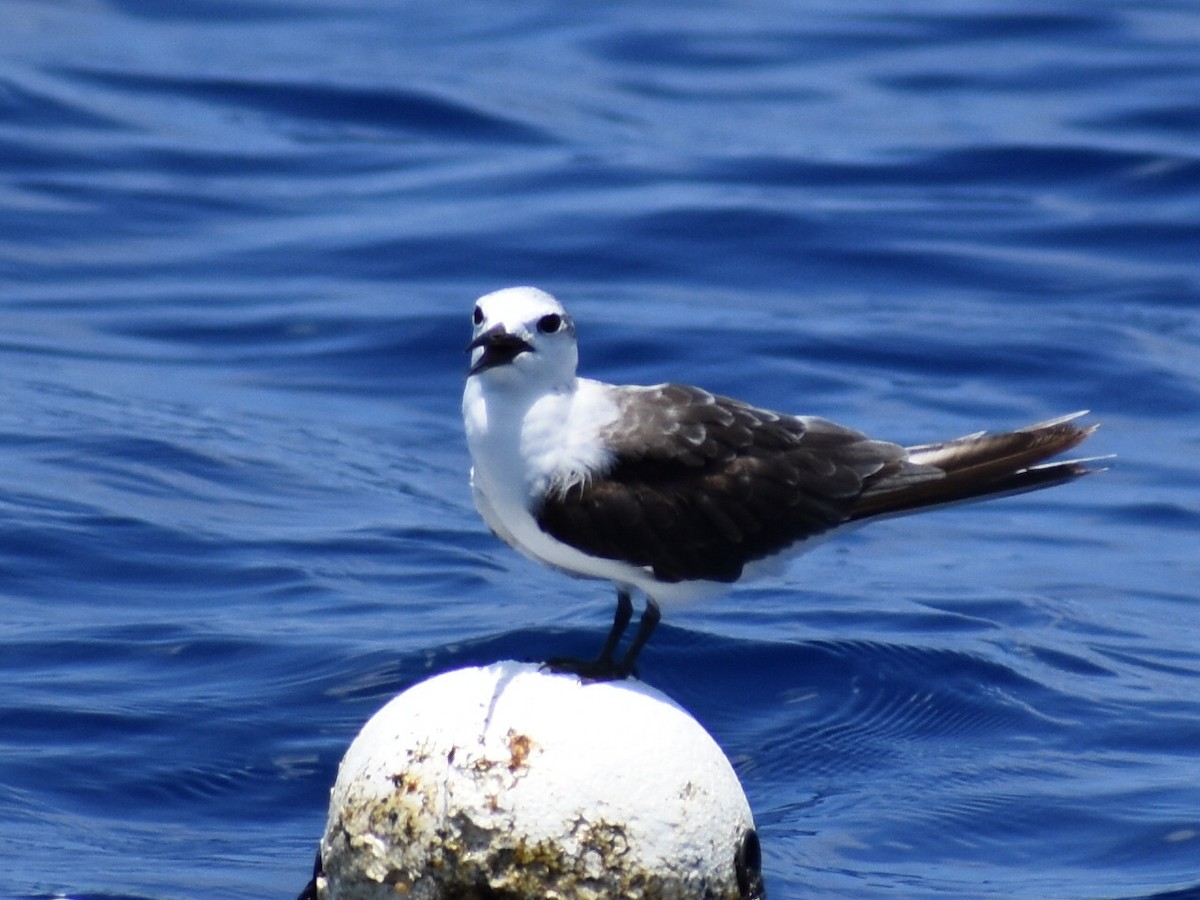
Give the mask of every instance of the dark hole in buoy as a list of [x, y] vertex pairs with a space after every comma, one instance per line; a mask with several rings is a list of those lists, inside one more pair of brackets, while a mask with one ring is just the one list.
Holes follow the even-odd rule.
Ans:
[[761, 872], [761, 846], [755, 830], [751, 829], [744, 833], [735, 852], [735, 871], [740, 897], [744, 900], [765, 900], [766, 894]]
[[317, 900], [318, 896], [318, 880], [324, 875], [322, 859], [318, 849], [313, 869], [312, 878], [299, 895], [297, 900]]

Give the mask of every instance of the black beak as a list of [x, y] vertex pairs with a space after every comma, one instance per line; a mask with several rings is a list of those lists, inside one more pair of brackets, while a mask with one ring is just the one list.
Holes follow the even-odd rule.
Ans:
[[469, 369], [468, 377], [492, 368], [510, 363], [521, 353], [534, 350], [530, 344], [518, 336], [505, 331], [502, 325], [497, 325], [478, 336], [467, 345], [466, 352], [470, 352], [478, 348], [483, 348], [483, 353], [478, 362]]

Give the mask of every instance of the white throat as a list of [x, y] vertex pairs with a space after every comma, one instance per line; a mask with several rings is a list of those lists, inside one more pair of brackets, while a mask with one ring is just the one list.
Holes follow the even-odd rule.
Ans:
[[587, 479], [591, 473], [606, 470], [612, 458], [599, 439], [600, 431], [615, 419], [618, 409], [599, 383], [574, 377], [568, 384], [539, 392], [515, 389], [518, 385], [504, 384], [499, 380], [476, 376], [469, 379], [464, 389], [463, 410], [466, 434], [474, 465], [474, 483], [496, 506], [518, 504], [527, 511], [533, 509], [542, 495], [550, 490], [564, 490]]

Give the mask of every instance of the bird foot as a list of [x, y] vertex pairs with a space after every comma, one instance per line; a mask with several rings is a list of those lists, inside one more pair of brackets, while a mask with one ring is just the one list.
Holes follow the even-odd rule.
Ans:
[[555, 658], [543, 663], [542, 670], [550, 672], [575, 675], [585, 682], [617, 681], [637, 676], [636, 659], [660, 620], [661, 615], [658, 605], [650, 597], [633, 641], [619, 661], [614, 658], [623, 635], [631, 620], [633, 609], [632, 600], [628, 590], [621, 587], [618, 591], [618, 601], [612, 627], [598, 656], [593, 661], [574, 658]]
[[548, 660], [542, 664], [541, 669], [554, 674], [569, 674], [577, 676], [584, 683], [618, 681], [637, 676], [636, 667], [631, 662], [600, 658], [589, 660], [567, 657], [561, 657]]

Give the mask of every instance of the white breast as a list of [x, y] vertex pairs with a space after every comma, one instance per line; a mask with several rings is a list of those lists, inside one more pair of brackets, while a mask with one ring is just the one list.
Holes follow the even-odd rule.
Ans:
[[472, 377], [464, 390], [463, 408], [468, 444], [473, 461], [472, 486], [476, 506], [487, 524], [503, 541], [537, 562], [577, 576], [604, 579], [643, 590], [663, 604], [689, 601], [726, 592], [728, 585], [699, 581], [665, 584], [658, 581], [649, 569], [611, 560], [593, 558], [543, 532], [532, 515], [546, 491], [564, 490], [607, 468], [613, 459], [599, 439], [600, 433], [615, 420], [619, 412], [608, 387], [592, 380], [577, 379], [572, 390], [547, 394], [529, 401], [510, 391], [488, 390]]
[[571, 389], [549, 393], [530, 399], [510, 390], [488, 390], [479, 379], [469, 379], [464, 394], [463, 408], [467, 439], [473, 462], [472, 483], [478, 508], [490, 527], [509, 544], [547, 564], [572, 569], [554, 550], [565, 546], [543, 534], [532, 517], [541, 496], [548, 490], [563, 490], [586, 479], [590, 473], [603, 470], [610, 462], [610, 455], [596, 438], [600, 429], [616, 416], [617, 408], [595, 382], [577, 380]]

